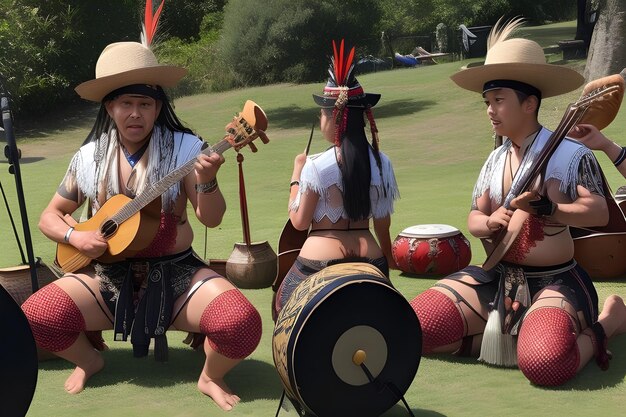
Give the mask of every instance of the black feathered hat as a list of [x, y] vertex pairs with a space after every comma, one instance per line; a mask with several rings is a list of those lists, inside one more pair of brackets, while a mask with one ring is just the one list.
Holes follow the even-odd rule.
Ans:
[[355, 50], [354, 46], [344, 60], [344, 40], [341, 41], [338, 51], [335, 41], [333, 39], [333, 54], [328, 72], [329, 72], [329, 78], [325, 87], [322, 95], [313, 94], [314, 102], [321, 107], [328, 108], [348, 106], [349, 107], [362, 107], [360, 108], [374, 107], [380, 99], [380, 94], [365, 93], [363, 89], [354, 74], [354, 70], [355, 66], [353, 62]]
[[363, 110], [367, 117], [370, 125], [373, 147], [378, 151], [378, 132], [371, 108], [377, 104], [381, 96], [380, 94], [366, 93], [354, 75], [354, 60], [355, 48], [353, 46], [344, 60], [344, 40], [342, 39], [338, 51], [336, 41], [332, 40], [333, 50], [329, 71], [329, 78], [322, 95], [313, 94], [314, 102], [322, 108], [332, 109], [335, 122], [335, 144], [339, 146], [346, 127], [348, 113], [350, 108]]

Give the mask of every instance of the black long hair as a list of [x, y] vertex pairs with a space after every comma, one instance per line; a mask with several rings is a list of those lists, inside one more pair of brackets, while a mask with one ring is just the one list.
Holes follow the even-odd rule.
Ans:
[[[371, 170], [369, 152], [371, 147], [365, 133], [365, 127], [364, 110], [360, 108], [347, 108], [348, 112], [346, 123], [346, 128], [341, 140], [341, 157], [339, 166], [342, 173], [343, 193], [343, 202], [344, 208], [350, 220], [356, 221], [369, 218], [371, 209], [370, 194]], [[372, 149], [377, 165], [381, 166], [380, 156], [377, 150]]]
[[[162, 107], [155, 123], [155, 127], [159, 126], [162, 129], [168, 129], [172, 131], [178, 131], [196, 135], [191, 129], [183, 124], [176, 114], [170, 101], [162, 87], [157, 86], [158, 95], [162, 103]], [[82, 144], [84, 145], [99, 138], [104, 132], [108, 132], [114, 123], [113, 119], [109, 116], [105, 106], [105, 102], [116, 97], [107, 97], [102, 102], [93, 127]]]

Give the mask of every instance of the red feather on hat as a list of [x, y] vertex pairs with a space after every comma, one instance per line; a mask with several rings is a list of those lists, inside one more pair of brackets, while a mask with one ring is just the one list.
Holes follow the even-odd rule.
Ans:
[[332, 40], [333, 50], [333, 56], [332, 60], [333, 68], [333, 73], [331, 75], [337, 86], [344, 86], [346, 85], [350, 74], [353, 68], [353, 60], [355, 52], [355, 47], [352, 47], [345, 62], [344, 59], [344, 39], [342, 39], [340, 45], [339, 52], [337, 49], [336, 42]]
[[157, 28], [159, 20], [164, 4], [164, 0], [162, 0], [155, 13], [153, 7], [152, 0], [146, 0], [145, 14], [142, 35], [142, 42], [146, 47], [150, 46], [154, 38]]

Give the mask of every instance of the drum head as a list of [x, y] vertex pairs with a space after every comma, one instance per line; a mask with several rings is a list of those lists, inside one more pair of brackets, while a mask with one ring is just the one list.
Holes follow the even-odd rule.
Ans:
[[417, 225], [409, 227], [403, 230], [399, 235], [400, 236], [415, 238], [422, 238], [426, 239], [435, 238], [442, 238], [446, 237], [453, 236], [459, 233], [459, 229], [449, 225], [441, 224], [424, 224], [422, 225]]
[[[292, 386], [296, 387], [305, 407], [314, 414], [322, 416], [378, 416], [390, 408], [400, 400], [398, 393], [404, 393], [412, 383], [419, 365], [421, 354], [421, 329], [415, 313], [404, 297], [380, 279], [363, 280], [350, 276], [339, 279], [316, 296], [318, 302], [309, 303], [306, 309], [313, 303], [312, 309], [304, 312], [304, 322], [294, 341], [292, 363]], [[362, 368], [352, 360], [357, 351], [374, 379], [372, 384]]]
[[35, 390], [38, 371], [38, 362], [35, 342], [28, 322], [21, 309], [6, 290], [0, 284], [0, 317], [2, 317], [2, 337], [0, 341], [0, 397], [0, 409], [2, 409], [2, 415], [11, 416], [25, 416], [29, 407]]

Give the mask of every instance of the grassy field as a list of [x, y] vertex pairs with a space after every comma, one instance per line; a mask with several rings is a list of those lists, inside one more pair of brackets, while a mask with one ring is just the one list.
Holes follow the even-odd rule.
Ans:
[[[465, 226], [472, 188], [483, 161], [493, 147], [490, 128], [480, 96], [457, 88], [448, 77], [469, 62], [454, 62], [429, 67], [382, 72], [358, 77], [366, 90], [384, 94], [374, 113], [380, 130], [381, 148], [393, 160], [402, 198], [396, 203], [391, 232], [394, 236], [408, 226], [431, 223], [451, 224], [461, 230], [472, 242], [473, 263], [481, 263], [485, 256], [479, 241], [470, 237]], [[557, 416], [622, 415], [626, 390], [626, 336], [620, 336], [608, 346], [616, 354], [607, 373], [590, 363], [575, 379], [562, 387], [549, 389], [532, 386], [518, 370], [492, 368], [471, 360], [444, 356], [423, 358], [415, 379], [405, 396], [415, 416]], [[63, 391], [63, 382], [73, 368], [62, 360], [41, 362], [37, 388], [28, 417], [58, 416], [226, 416], [195, 388], [203, 357], [183, 346], [181, 333], [170, 332], [170, 361], [162, 365], [151, 358], [133, 359], [129, 344], [113, 342], [110, 331], [104, 335], [112, 350], [105, 353], [106, 366], [80, 395], [70, 396]], [[180, 116], [211, 144], [223, 136], [223, 127], [248, 98], [263, 106], [268, 116], [270, 144], [260, 146], [257, 154], [242, 150], [253, 241], [268, 240], [276, 250], [277, 239], [287, 216], [288, 187], [294, 156], [303, 150], [318, 113], [310, 94], [322, 90], [322, 83], [307, 85], [277, 85], [176, 99], [176, 109]], [[90, 108], [21, 130], [18, 138], [23, 157], [21, 166], [35, 255], [51, 264], [55, 247], [37, 230], [37, 220], [65, 172], [69, 160], [90, 129], [97, 109]], [[263, 316], [264, 334], [257, 351], [228, 375], [227, 382], [243, 398], [231, 416], [275, 416], [282, 389], [272, 358], [270, 303], [272, 290], [243, 290]], [[243, 240], [238, 204], [237, 169], [234, 151], [229, 151], [218, 178], [230, 209], [220, 227], [209, 230], [206, 242], [204, 229], [195, 221], [196, 251], [208, 258], [227, 258], [235, 242]], [[6, 211], [0, 208], [0, 267], [21, 263]], [[540, 121], [548, 127], [555, 127], [569, 102], [577, 100], [580, 91], [543, 101]], [[393, 272], [391, 278], [398, 290], [409, 299], [433, 284], [434, 278], [414, 277]], [[572, 24], [527, 29], [530, 36], [539, 38], [543, 46], [574, 37]], [[19, 213], [12, 176], [7, 173], [5, 160], [0, 162], [0, 178], [19, 226]], [[626, 297], [626, 277], [617, 280], [597, 282], [601, 300], [613, 292]], [[614, 190], [625, 182], [604, 155], [597, 155]], [[626, 116], [623, 111], [605, 132], [619, 142], [626, 127]], [[311, 153], [322, 151], [327, 146], [316, 129]], [[387, 417], [408, 415], [400, 403], [383, 414]], [[581, 71], [585, 62], [569, 62]]]

